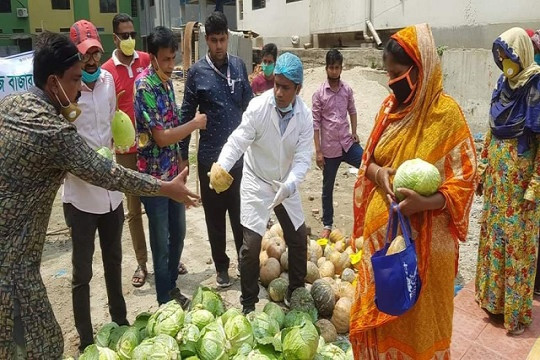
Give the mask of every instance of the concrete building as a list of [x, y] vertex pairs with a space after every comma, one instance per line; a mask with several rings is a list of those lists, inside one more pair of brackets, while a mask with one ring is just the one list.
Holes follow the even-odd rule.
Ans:
[[138, 0], [11, 0], [0, 1], [0, 56], [32, 50], [32, 38], [45, 31], [68, 33], [72, 24], [81, 19], [86, 19], [92, 22], [98, 29], [105, 52], [105, 58], [109, 57], [114, 47], [112, 28], [112, 20], [115, 15], [120, 12], [126, 13], [133, 17], [136, 30], [140, 31]]
[[340, 45], [347, 46], [357, 46], [363, 41], [366, 30], [365, 20], [369, 19], [383, 36], [411, 24], [427, 22], [431, 24], [437, 44], [451, 47], [474, 48], [490, 48], [493, 40], [505, 30], [513, 26], [518, 26], [536, 29], [540, 28], [540, 15], [537, 0], [515, 0], [510, 3], [502, 0], [462, 0], [444, 1], [422, 0], [295, 0], [237, 0], [238, 28], [252, 30], [261, 35], [265, 42], [275, 42], [281, 47], [300, 47], [306, 43], [321, 42], [319, 46], [324, 47]]

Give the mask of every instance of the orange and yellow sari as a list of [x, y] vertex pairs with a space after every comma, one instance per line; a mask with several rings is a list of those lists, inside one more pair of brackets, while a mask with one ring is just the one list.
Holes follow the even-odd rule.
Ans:
[[[394, 111], [395, 98], [392, 94], [384, 101], [366, 148], [354, 193], [354, 237], [364, 236], [363, 257], [360, 263], [355, 299], [351, 313], [350, 337], [356, 359], [398, 359], [402, 360], [449, 359], [453, 311], [454, 279], [457, 270], [458, 240], [464, 241], [467, 235], [469, 214], [476, 183], [476, 152], [469, 128], [457, 103], [443, 92], [441, 67], [429, 26], [424, 24], [403, 29], [393, 36], [415, 62], [419, 69], [419, 81], [413, 103], [400, 112]], [[365, 176], [366, 170], [371, 162], [396, 169], [407, 159], [420, 158], [436, 165], [444, 180], [439, 190], [447, 200], [444, 209], [419, 213], [410, 217], [417, 250], [422, 289], [418, 302], [411, 310], [399, 317], [391, 316], [378, 311], [374, 301], [375, 289], [371, 264], [371, 255], [383, 247], [388, 216], [388, 205], [384, 192]]]

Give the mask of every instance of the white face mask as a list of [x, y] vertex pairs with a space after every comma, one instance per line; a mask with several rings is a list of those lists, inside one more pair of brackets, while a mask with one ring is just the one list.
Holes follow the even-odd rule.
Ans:
[[[61, 113], [68, 121], [73, 122], [79, 117], [82, 111], [81, 110], [77, 105], [71, 102], [70, 101], [68, 105], [64, 106], [60, 100], [57, 94], [55, 94], [55, 96], [57, 100], [61, 107], [60, 113], [61, 111]], [[69, 102], [69, 99], [58, 78], [55, 76], [59, 86], [65, 97]]]

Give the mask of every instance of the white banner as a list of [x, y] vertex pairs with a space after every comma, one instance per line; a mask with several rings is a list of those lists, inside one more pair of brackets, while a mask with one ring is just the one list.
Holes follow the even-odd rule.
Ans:
[[33, 51], [31, 51], [11, 56], [0, 58], [0, 99], [11, 93], [25, 91], [34, 85], [33, 76]]

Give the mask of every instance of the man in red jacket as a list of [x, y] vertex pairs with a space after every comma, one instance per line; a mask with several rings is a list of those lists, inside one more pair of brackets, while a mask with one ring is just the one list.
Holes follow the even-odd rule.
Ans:
[[[141, 72], [151, 64], [149, 54], [135, 50], [135, 40], [136, 34], [132, 19], [128, 14], [120, 13], [113, 18], [113, 36], [116, 47], [110, 59], [103, 64], [102, 68], [110, 72], [113, 76], [115, 84], [115, 89], [117, 96], [122, 93], [117, 100], [118, 108], [126, 113], [135, 124], [134, 109], [134, 81]], [[140, 197], [126, 194], [128, 211], [128, 222], [133, 245], [137, 260], [138, 266], [132, 278], [132, 285], [136, 287], [142, 287], [146, 281], [147, 271], [147, 250], [142, 218]], [[130, 169], [136, 170], [137, 152], [135, 145], [126, 152], [116, 150], [116, 159], [119, 164]]]

